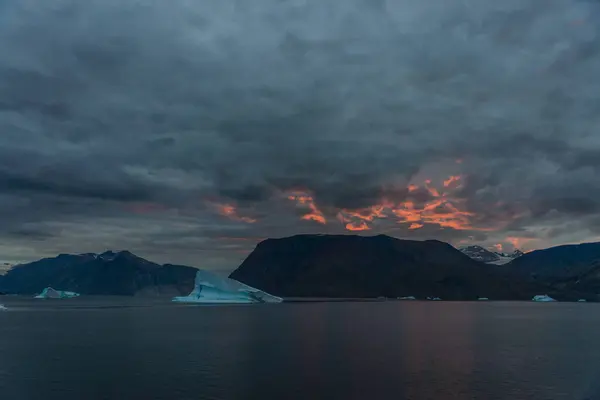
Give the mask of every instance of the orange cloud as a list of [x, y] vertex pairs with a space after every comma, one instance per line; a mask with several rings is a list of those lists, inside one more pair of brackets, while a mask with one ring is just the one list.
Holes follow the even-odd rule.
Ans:
[[298, 194], [296, 195], [292, 195], [288, 196], [288, 199], [297, 201], [300, 204], [309, 204], [313, 202], [313, 200], [312, 196], [310, 196], [302, 194]]
[[391, 211], [398, 217], [398, 223], [408, 223], [435, 224], [443, 228], [451, 228], [457, 230], [490, 230], [486, 228], [478, 228], [471, 225], [470, 218], [474, 216], [473, 213], [461, 210], [448, 199], [443, 197], [437, 198], [427, 203], [421, 208], [417, 208], [413, 202], [409, 201], [401, 203]]
[[[456, 230], [491, 231], [497, 229], [473, 226], [474, 213], [464, 210], [464, 201], [457, 199], [452, 199], [451, 190], [456, 187], [454, 183], [460, 180], [461, 176], [451, 176], [443, 182], [446, 190], [442, 194], [437, 188], [433, 187], [430, 179], [424, 180], [425, 187], [434, 198], [424, 204], [418, 206], [411, 199], [397, 203], [384, 199], [378, 204], [359, 209], [340, 209], [337, 213], [337, 218], [347, 230], [354, 231], [370, 230], [372, 222], [378, 219], [392, 218], [401, 224], [408, 224], [408, 230], [416, 230], [427, 224], [437, 225], [441, 228], [448, 228]], [[317, 207], [313, 196], [307, 191], [295, 191], [288, 194], [287, 198], [294, 201], [299, 205], [308, 208], [309, 212], [300, 218], [306, 220], [312, 220], [324, 224], [328, 223], [323, 214]], [[418, 190], [419, 186], [411, 184], [407, 187], [409, 193]]]
[[432, 188], [428, 187], [427, 189], [432, 196], [435, 197], [440, 197], [440, 193], [439, 192], [436, 188]]
[[314, 201], [313, 197], [306, 193], [298, 191], [295, 191], [287, 197], [290, 200], [296, 201], [297, 204], [308, 207], [309, 212], [302, 216], [301, 219], [306, 220], [311, 220], [317, 222], [321, 224], [326, 224], [327, 221], [323, 214], [317, 207]]
[[214, 203], [213, 205], [217, 208], [217, 212], [221, 215], [225, 216], [232, 220], [237, 221], [248, 223], [255, 223], [256, 219], [248, 217], [238, 215], [236, 207], [230, 204], [226, 204]]
[[326, 224], [327, 222], [325, 218], [321, 213], [321, 212], [317, 210], [313, 210], [309, 213], [302, 216], [303, 221], [304, 220], [311, 220], [317, 222], [321, 224]]
[[347, 223], [345, 226], [346, 229], [350, 231], [361, 231], [370, 230], [370, 227], [368, 226], [366, 222], [361, 220], [361, 221]]
[[367, 222], [372, 222], [376, 219], [381, 219], [389, 217], [385, 210], [391, 210], [395, 204], [385, 199], [381, 203], [365, 208], [352, 210], [350, 209], [343, 209], [338, 212], [337, 217], [339, 221], [343, 223], [346, 229], [351, 231], [370, 230], [371, 228]]
[[518, 249], [524, 252], [527, 252], [532, 250], [531, 245], [532, 243], [537, 241], [539, 239], [534, 238], [516, 237], [511, 237], [506, 237], [506, 241], [512, 244], [512, 246], [516, 249]]
[[453, 184], [451, 183], [457, 182], [461, 180], [461, 176], [450, 176], [448, 179], [444, 180], [443, 184], [446, 188]]
[[426, 188], [433, 197], [440, 197], [440, 194], [438, 190], [434, 187], [432, 187], [430, 186], [432, 181], [429, 179], [428, 178], [425, 182], [425, 184]]
[[493, 246], [497, 252], [503, 252], [503, 245], [500, 243], [494, 245]]
[[340, 212], [346, 217], [351, 217], [359, 219], [365, 221], [372, 221], [376, 218], [384, 218], [388, 216], [383, 212], [387, 205], [383, 204], [380, 205], [376, 205], [362, 209], [356, 210], [349, 210], [345, 209]]

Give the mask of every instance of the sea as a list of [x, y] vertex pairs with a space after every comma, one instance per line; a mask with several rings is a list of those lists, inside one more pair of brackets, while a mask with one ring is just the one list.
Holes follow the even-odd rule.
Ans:
[[45, 300], [5, 296], [0, 300], [9, 310], [0, 312], [0, 400], [37, 399], [163, 399], [167, 400], [232, 399], [310, 399], [519, 400], [589, 400], [600, 399], [600, 304], [582, 303], [373, 301], [369, 302], [306, 302], [275, 304], [218, 306], [175, 304], [166, 300], [112, 297]]

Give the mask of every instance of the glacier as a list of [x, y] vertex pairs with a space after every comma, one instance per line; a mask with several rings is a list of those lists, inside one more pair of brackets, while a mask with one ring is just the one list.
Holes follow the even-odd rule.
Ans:
[[238, 304], [263, 303], [281, 303], [283, 299], [229, 278], [222, 277], [206, 271], [200, 270], [196, 273], [194, 289], [188, 296], [173, 297], [172, 301], [186, 303], [207, 303]]
[[537, 295], [532, 298], [532, 301], [541, 302], [552, 302], [556, 301], [556, 300], [549, 296], [545, 294], [546, 295]]
[[50, 287], [47, 287], [39, 294], [34, 297], [37, 299], [57, 299], [72, 298], [80, 296], [78, 293], [68, 291], [64, 291], [56, 290]]

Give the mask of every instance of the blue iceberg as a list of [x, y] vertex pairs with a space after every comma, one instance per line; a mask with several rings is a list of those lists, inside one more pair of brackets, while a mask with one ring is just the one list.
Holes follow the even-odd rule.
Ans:
[[254, 288], [232, 279], [219, 276], [210, 272], [199, 270], [196, 275], [194, 290], [187, 296], [175, 297], [171, 300], [175, 302], [192, 303], [212, 303], [235, 304], [264, 303], [281, 303], [283, 299], [269, 294], [258, 289]]
[[78, 293], [68, 291], [64, 291], [56, 290], [50, 287], [47, 287], [39, 294], [34, 298], [41, 299], [59, 299], [72, 298], [80, 296]]
[[532, 298], [532, 301], [539, 302], [555, 302], [556, 300], [549, 296], [545, 294], [546, 295], [537, 295]]

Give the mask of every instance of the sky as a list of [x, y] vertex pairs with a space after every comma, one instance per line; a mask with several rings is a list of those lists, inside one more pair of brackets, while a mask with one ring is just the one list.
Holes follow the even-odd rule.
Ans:
[[403, 239], [439, 239], [459, 247], [474, 244], [510, 251], [516, 247], [526, 251], [561, 244], [600, 240], [600, 41], [598, 37], [600, 3], [590, 0], [209, 0], [31, 0], [0, 2], [0, 260], [13, 263], [59, 254], [126, 249], [154, 261], [186, 264], [214, 270], [234, 270], [261, 239], [305, 233], [386, 234]]

